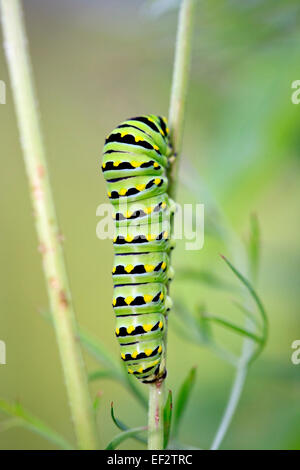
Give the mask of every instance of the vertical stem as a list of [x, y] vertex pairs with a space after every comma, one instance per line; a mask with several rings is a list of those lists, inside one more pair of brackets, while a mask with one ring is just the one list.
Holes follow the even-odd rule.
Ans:
[[212, 445], [210, 450], [217, 450], [224, 438], [229, 427], [239, 402], [243, 389], [247, 375], [248, 369], [248, 362], [250, 357], [252, 353], [253, 345], [253, 340], [245, 339], [243, 345], [243, 350], [237, 366], [235, 376], [230, 393], [229, 398], [218, 429], [213, 441]]
[[179, 16], [175, 55], [171, 95], [170, 99], [169, 116], [168, 120], [169, 124], [171, 141], [176, 157], [171, 169], [169, 176], [169, 195], [173, 198], [176, 191], [179, 158], [181, 150], [183, 134], [185, 110], [186, 99], [190, 66], [191, 56], [191, 47], [195, 6], [195, 0], [182, 0]]
[[[248, 373], [249, 361], [253, 353], [254, 345], [254, 341], [246, 337], [243, 342], [242, 351], [237, 364], [233, 381], [226, 406], [212, 444], [209, 450], [217, 450], [220, 446], [228, 430], [240, 400]], [[229, 225], [228, 228], [228, 242], [231, 248], [232, 255], [236, 263], [240, 263], [244, 272], [249, 271], [249, 278], [252, 280], [253, 284], [256, 277], [251, 276], [251, 269], [249, 270], [247, 263], [247, 255], [242, 244]], [[251, 320], [247, 319], [246, 322], [246, 327], [250, 332], [253, 327]], [[248, 293], [244, 301], [246, 307], [249, 302]], [[226, 220], [224, 220], [224, 224], [227, 225]]]
[[163, 404], [164, 393], [163, 386], [164, 382], [160, 382], [149, 385], [149, 405], [148, 436], [148, 449], [154, 450], [158, 450], [163, 449], [164, 440], [163, 427]]
[[[181, 147], [183, 132], [184, 116], [188, 82], [191, 54], [191, 44], [193, 25], [193, 20], [195, 0], [182, 0], [179, 15], [177, 33], [174, 65], [170, 100], [169, 119], [170, 136], [171, 142], [176, 158], [171, 167], [168, 175], [169, 181], [168, 193], [170, 197], [174, 197], [176, 191], [178, 162]], [[164, 436], [163, 423], [164, 389], [164, 380], [163, 382], [151, 385], [149, 388], [149, 409], [148, 432], [148, 449], [163, 449]], [[164, 338], [165, 344], [167, 339], [167, 327]], [[162, 360], [166, 361], [166, 357]]]
[[80, 349], [76, 336], [76, 325], [61, 243], [62, 238], [58, 226], [48, 174], [38, 115], [29, 57], [26, 45], [27, 43], [21, 5], [19, 0], [0, 0], [5, 48], [12, 86], [26, 170], [29, 184], [39, 245], [39, 250], [42, 254], [44, 271], [65, 380], [76, 435], [79, 447], [83, 449], [97, 449], [97, 433], [91, 406], [87, 381]]

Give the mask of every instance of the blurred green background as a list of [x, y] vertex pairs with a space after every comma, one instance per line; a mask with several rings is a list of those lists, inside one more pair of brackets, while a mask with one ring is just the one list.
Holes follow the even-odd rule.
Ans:
[[[258, 290], [265, 304], [270, 320], [270, 338], [266, 349], [250, 371], [239, 407], [222, 447], [233, 449], [300, 449], [300, 367], [291, 363], [291, 343], [300, 337], [299, 301], [300, 163], [300, 107], [291, 103], [291, 83], [300, 78], [300, 5], [298, 0], [276, 1], [207, 0], [198, 2], [180, 181], [179, 201], [186, 202], [217, 203], [242, 239], [246, 239], [250, 212], [258, 215], [262, 233], [262, 257]], [[111, 305], [112, 290], [111, 271], [113, 253], [111, 241], [96, 239], [96, 206], [106, 201], [105, 188], [99, 165], [104, 136], [124, 118], [142, 113], [167, 114], [177, 18], [176, 1], [152, 2], [133, 0], [59, 0], [24, 0], [25, 15], [50, 172], [60, 224], [65, 237], [65, 252], [78, 322], [102, 342], [113, 357], [118, 357], [118, 346], [114, 336], [114, 320]], [[74, 443], [74, 439], [54, 332], [40, 312], [47, 309], [47, 300], [18, 135], [4, 52], [0, 50], [0, 79], [7, 83], [7, 105], [0, 105], [1, 135], [0, 209], [1, 219], [0, 339], [7, 343], [7, 365], [0, 365], [0, 396], [11, 401], [17, 400]], [[179, 338], [170, 315], [167, 386], [175, 393], [190, 367], [197, 365], [197, 381], [180, 433], [181, 441], [203, 448], [209, 447], [221, 417], [233, 376], [233, 369], [210, 351]], [[110, 418], [110, 401], [114, 402], [117, 416], [131, 426], [145, 424], [146, 413], [129, 393], [113, 381], [105, 380], [91, 383], [92, 394], [102, 391], [98, 422], [103, 446], [118, 432]], [[198, 252], [186, 252], [182, 240], [173, 255], [174, 268], [206, 268], [234, 283], [232, 276], [218, 256], [219, 252], [232, 256], [219, 240], [207, 233], [204, 248]], [[172, 285], [177, 298], [189, 298], [190, 309], [202, 301], [214, 312], [236, 319], [232, 311], [231, 294], [192, 282], [178, 280]], [[25, 430], [14, 428], [0, 434], [0, 449], [50, 449], [55, 447], [40, 437]], [[217, 338], [235, 351], [241, 342], [232, 334], [216, 328]], [[100, 366], [86, 354], [88, 370], [96, 370]], [[135, 442], [128, 440], [120, 448], [140, 447]]]

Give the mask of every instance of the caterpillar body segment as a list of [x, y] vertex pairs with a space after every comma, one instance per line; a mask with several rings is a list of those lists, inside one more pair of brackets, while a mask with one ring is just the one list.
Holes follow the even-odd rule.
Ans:
[[140, 200], [128, 204], [127, 202], [117, 205], [112, 206], [113, 208], [113, 218], [115, 221], [117, 227], [125, 226], [142, 225], [158, 222], [162, 222], [164, 220], [170, 220], [170, 209], [168, 196], [164, 193], [147, 199], [148, 200]]
[[169, 278], [169, 255], [165, 252], [150, 252], [148, 253], [136, 254], [124, 256], [122, 255], [116, 255], [114, 258], [114, 265], [112, 270], [113, 278], [114, 285], [123, 284], [140, 284], [152, 282], [155, 283], [162, 283], [166, 284]]
[[114, 287], [113, 306], [116, 317], [116, 328], [115, 333], [120, 345], [121, 359], [125, 362], [128, 372], [146, 384], [160, 380], [166, 376], [164, 352], [165, 348], [164, 339], [167, 315], [173, 303], [167, 293], [167, 284], [174, 274], [169, 262], [169, 253], [173, 246], [173, 242], [170, 237], [170, 219], [174, 212], [174, 204], [169, 199], [167, 192], [168, 184], [167, 171], [172, 154], [172, 150], [169, 141], [166, 119], [155, 115], [145, 115], [132, 118], [122, 123], [107, 136], [103, 150], [102, 171], [107, 183], [108, 197], [113, 206], [113, 218], [115, 222], [115, 233], [113, 241], [115, 255], [112, 271]]

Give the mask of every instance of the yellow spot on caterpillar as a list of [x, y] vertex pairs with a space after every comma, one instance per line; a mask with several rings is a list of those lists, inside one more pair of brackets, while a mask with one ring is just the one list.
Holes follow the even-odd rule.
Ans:
[[133, 326], [129, 326], [127, 329], [127, 333], [129, 334], [133, 332], [135, 328]]
[[168, 233], [166, 230], [163, 235], [163, 238], [166, 239], [168, 238]]
[[137, 351], [136, 351], [131, 354], [131, 355], [134, 360], [137, 356], [138, 354], [138, 352]]
[[148, 241], [155, 240], [156, 239], [156, 235], [154, 234], [148, 234], [146, 237], [146, 238]]
[[159, 148], [157, 145], [153, 145], [153, 147], [156, 151], [160, 149]]
[[116, 304], [116, 299], [115, 300], [114, 298], [112, 303], [114, 307]]
[[117, 335], [119, 335], [119, 331], [120, 333], [119, 328], [115, 328], [117, 329], [115, 331]]
[[114, 221], [116, 218], [116, 214], [113, 214], [112, 217]]
[[144, 139], [142, 137], [136, 136], [135, 138], [135, 142], [143, 141]]
[[132, 242], [134, 238], [133, 236], [129, 235], [126, 237], [125, 236], [125, 241], [128, 242]]
[[160, 320], [158, 327], [159, 325], [160, 330], [162, 328], [163, 324], [162, 320], [161, 322]]
[[147, 332], [151, 331], [151, 330], [153, 326], [152, 324], [145, 324], [144, 326], [143, 324], [143, 329]]
[[131, 296], [129, 296], [125, 298], [125, 302], [127, 305], [131, 305], [129, 304], [135, 299]]
[[147, 207], [149, 208], [145, 208], [145, 212], [148, 214], [149, 214], [153, 211], [153, 207]]
[[122, 138], [128, 134], [126, 131], [121, 133], [121, 138]]
[[144, 190], [146, 185], [144, 184], [138, 184], [137, 186], [136, 184], [136, 189], [139, 191], [143, 191]]
[[166, 262], [163, 262], [161, 266], [162, 269], [164, 270], [166, 267]]
[[128, 367], [128, 372], [129, 374], [133, 374], [133, 370], [129, 368]]
[[148, 121], [153, 122], [151, 123], [155, 123], [155, 122], [152, 118], [148, 117], [148, 119], [147, 117]]
[[159, 132], [162, 133], [160, 134], [164, 136], [164, 132], [160, 129]]
[[153, 165], [155, 169], [156, 168], [160, 166], [159, 165], [156, 161]]
[[116, 267], [113, 267], [112, 271], [113, 275], [116, 271]]
[[103, 170], [106, 166], [106, 163], [103, 163], [102, 166]]
[[164, 295], [162, 292], [159, 297], [160, 297], [160, 300], [163, 300], [164, 299]]
[[169, 128], [167, 126], [166, 131], [167, 135], [169, 132]]
[[162, 117], [163, 120], [166, 124], [167, 122], [167, 121], [166, 117]]
[[127, 211], [125, 214], [126, 219], [127, 218], [130, 218], [131, 217], [133, 213], [131, 211]]
[[124, 353], [121, 353], [122, 360], [123, 359], [127, 358], [126, 357]]
[[114, 237], [113, 240], [114, 244], [116, 242], [117, 238], [118, 237]]
[[143, 352], [147, 355], [145, 356], [150, 356], [152, 353], [152, 349], [147, 349]]
[[158, 351], [158, 353], [161, 353], [162, 349], [162, 346], [159, 346]]
[[119, 195], [124, 196], [126, 194], [127, 190], [126, 188], [122, 188], [121, 190], [120, 188]]
[[114, 167], [118, 167], [121, 163], [121, 161], [115, 161], [113, 164]]
[[155, 266], [147, 264], [145, 266], [144, 264], [145, 271], [148, 272], [152, 272], [154, 270]]
[[134, 268], [134, 266], [130, 264], [131, 265], [128, 265], [124, 268], [127, 273], [130, 273]]
[[139, 167], [141, 164], [140, 162], [136, 161], [131, 161], [130, 164], [131, 162], [131, 166], [133, 166], [135, 168]]
[[145, 294], [147, 295], [144, 295], [144, 301], [147, 303], [151, 302], [153, 298], [153, 296], [149, 295]]
[[163, 202], [161, 207], [164, 209], [166, 206], [167, 205], [166, 202]]
[[160, 178], [156, 178], [154, 181], [154, 182], [156, 185], [160, 184], [161, 180]]
[[111, 192], [108, 191], [107, 194], [110, 199], [111, 196]]
[[139, 367], [141, 368], [139, 369], [138, 370], [139, 373], [143, 373], [143, 367]]

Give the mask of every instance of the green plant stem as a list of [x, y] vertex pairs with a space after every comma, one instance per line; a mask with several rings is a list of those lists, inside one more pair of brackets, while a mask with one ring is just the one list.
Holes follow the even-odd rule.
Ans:
[[191, 57], [191, 48], [195, 6], [195, 0], [182, 0], [179, 16], [174, 65], [171, 94], [168, 120], [170, 131], [170, 138], [176, 157], [169, 174], [169, 183], [168, 192], [170, 197], [174, 198], [176, 191], [180, 152], [182, 147], [182, 143], [187, 92]]
[[159, 450], [163, 449], [164, 445], [164, 434], [163, 419], [164, 397], [164, 382], [158, 382], [153, 384], [149, 385], [149, 398], [148, 421], [148, 449], [155, 450]]
[[[241, 397], [242, 392], [244, 387], [249, 367], [249, 362], [252, 356], [255, 342], [249, 338], [245, 338], [242, 347], [242, 351], [235, 369], [235, 374], [231, 389], [229, 394], [229, 398], [227, 403], [218, 428], [212, 443], [210, 450], [217, 450], [220, 446], [226, 434], [231, 423]], [[225, 237], [236, 262], [240, 264], [244, 272], [248, 271], [247, 254], [243, 246], [239, 239], [226, 221], [224, 224], [228, 227], [226, 231]], [[245, 327], [249, 329], [253, 328], [253, 323], [248, 317], [245, 323]], [[249, 296], [245, 297], [245, 307], [248, 308]]]
[[[194, 0], [182, 0], [179, 14], [174, 65], [170, 100], [169, 119], [170, 138], [174, 153], [176, 156], [175, 160], [172, 164], [168, 175], [169, 181], [168, 193], [171, 198], [175, 197], [177, 183], [178, 163], [183, 134], [185, 106], [186, 99], [191, 56], [191, 44], [193, 25], [193, 21], [195, 2]], [[162, 383], [154, 384], [149, 387], [148, 449], [163, 449], [164, 441], [163, 411], [164, 401], [164, 380]], [[165, 345], [164, 360], [166, 363], [167, 327], [164, 340]]]
[[48, 174], [37, 109], [29, 56], [26, 46], [27, 42], [20, 0], [0, 0], [5, 48], [15, 104], [26, 170], [29, 184], [40, 251], [42, 255], [44, 272], [64, 375], [74, 426], [79, 448], [86, 449], [96, 449], [98, 439], [89, 393], [87, 381], [79, 344], [76, 335], [76, 329], [75, 318], [63, 255], [62, 240], [57, 221]]
[[248, 370], [248, 362], [251, 355], [253, 340], [245, 340], [243, 346], [243, 351], [236, 368], [235, 378], [234, 379], [227, 404], [218, 429], [211, 446], [211, 450], [217, 450], [219, 447], [228, 429], [239, 402], [246, 378]]

